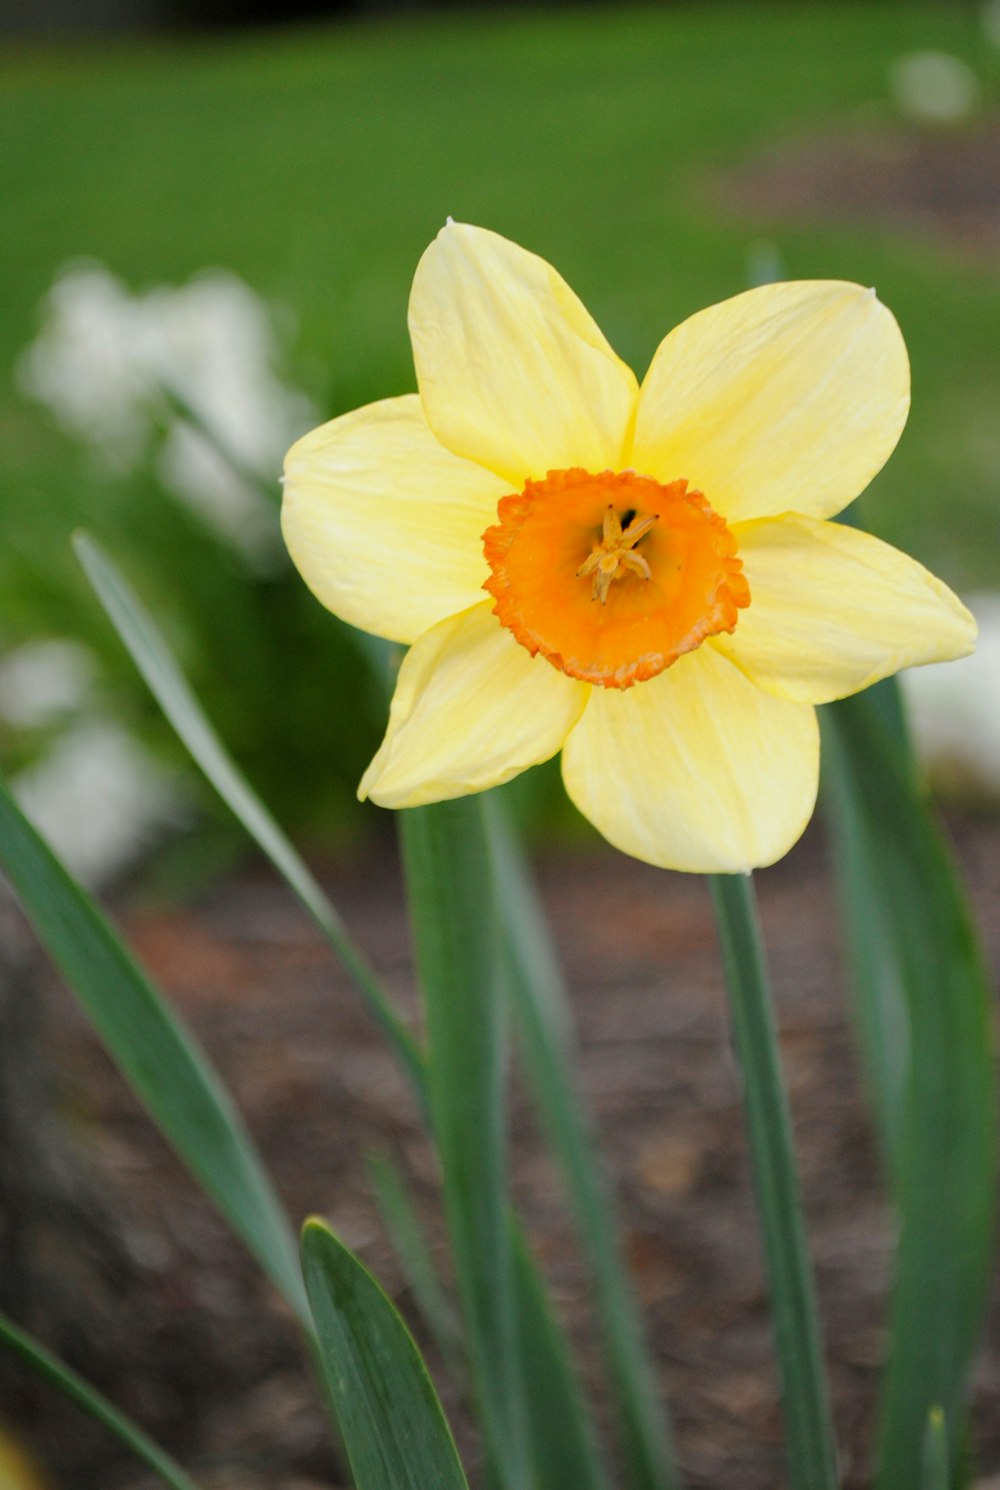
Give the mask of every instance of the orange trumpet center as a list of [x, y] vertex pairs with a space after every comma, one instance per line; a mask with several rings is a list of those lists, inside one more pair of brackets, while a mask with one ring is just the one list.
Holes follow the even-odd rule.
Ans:
[[713, 634], [735, 629], [739, 609], [751, 602], [733, 534], [699, 491], [689, 490], [686, 479], [664, 484], [630, 471], [593, 474], [576, 468], [549, 472], [544, 481], [528, 481], [523, 492], [502, 498], [498, 506], [499, 523], [483, 533], [484, 550], [491, 574], [484, 587], [494, 596], [496, 616], [533, 655], [540, 653], [566, 674], [600, 686], [623, 688], [654, 676]]

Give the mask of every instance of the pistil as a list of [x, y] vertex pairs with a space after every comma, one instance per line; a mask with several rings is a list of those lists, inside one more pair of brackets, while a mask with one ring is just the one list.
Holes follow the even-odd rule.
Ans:
[[580, 578], [593, 575], [592, 598], [606, 604], [611, 584], [631, 573], [645, 580], [651, 579], [651, 570], [645, 558], [634, 551], [636, 545], [653, 527], [658, 519], [658, 513], [639, 518], [633, 514], [624, 528], [613, 504], [609, 504], [605, 510], [603, 521], [603, 538], [575, 574]]

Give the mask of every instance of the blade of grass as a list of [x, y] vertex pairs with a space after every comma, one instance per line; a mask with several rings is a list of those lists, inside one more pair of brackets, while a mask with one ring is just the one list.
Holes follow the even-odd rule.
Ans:
[[303, 1270], [323, 1366], [358, 1490], [469, 1490], [445, 1416], [419, 1352], [398, 1311], [369, 1272], [320, 1220], [312, 1219], [304, 1227], [302, 1243]]
[[507, 965], [506, 987], [511, 1001], [534, 1102], [566, 1184], [578, 1236], [589, 1265], [615, 1409], [625, 1471], [632, 1490], [668, 1490], [679, 1483], [668, 1422], [657, 1389], [655, 1371], [645, 1343], [642, 1324], [620, 1250], [613, 1197], [601, 1170], [587, 1113], [574, 1084], [572, 1064], [572, 1018], [558, 962], [524, 858], [503, 811], [502, 801], [489, 794], [485, 800], [504, 934]]
[[779, 1364], [790, 1483], [794, 1490], [837, 1490], [836, 1453], [829, 1410], [814, 1292], [798, 1189], [791, 1125], [751, 876], [715, 874], [710, 881], [727, 982], [734, 1047], [742, 1079], [746, 1127], [751, 1154]]
[[[996, 1168], [996, 1098], [992, 1062], [989, 983], [971, 916], [947, 848], [917, 786], [908, 756], [874, 700], [864, 693], [824, 711], [824, 749], [835, 812], [831, 819], [842, 874], [852, 873], [861, 883], [854, 897], [872, 905], [904, 999], [907, 1031], [905, 1079], [895, 1096], [894, 1194], [901, 1225], [892, 1305], [889, 1361], [883, 1390], [877, 1456], [879, 1490], [908, 1490], [920, 1477], [922, 1448], [929, 1411], [941, 1408], [952, 1462], [960, 1449], [969, 1368], [982, 1325], [991, 1264]], [[847, 916], [848, 937], [859, 940], [871, 930]], [[874, 1000], [883, 995], [878, 988], [864, 988], [861, 997]]]
[[39, 1375], [112, 1433], [154, 1473], [174, 1490], [198, 1490], [196, 1484], [173, 1459], [144, 1432], [95, 1388], [2, 1313], [0, 1313], [0, 1341]]
[[428, 1040], [428, 1082], [434, 1133], [443, 1172], [445, 1207], [471, 1371], [492, 1471], [503, 1490], [523, 1490], [530, 1482], [525, 1410], [517, 1356], [512, 1269], [507, 1226], [504, 1015], [499, 980], [499, 941], [494, 913], [494, 887], [481, 801], [472, 797], [399, 813], [403, 860], [418, 970], [424, 994]]
[[134, 960], [89, 896], [75, 883], [22, 814], [0, 782], [0, 861], [48, 953], [64, 974], [117, 1065], [173, 1147], [252, 1252], [300, 1318], [308, 1317], [294, 1243], [280, 1204], [228, 1092], [196, 1042]]
[[308, 911], [349, 974], [372, 1017], [388, 1041], [420, 1100], [424, 1101], [422, 1062], [416, 1043], [396, 1013], [373, 970], [347, 932], [337, 912], [292, 845], [233, 762], [176, 663], [156, 625], [112, 561], [90, 536], [78, 533], [74, 540], [77, 555], [103, 608], [161, 708], [200, 769]]
[[411, 1195], [397, 1167], [387, 1154], [370, 1156], [368, 1167], [378, 1206], [394, 1249], [421, 1315], [440, 1353], [456, 1382], [461, 1382], [464, 1363], [464, 1353], [458, 1321], [435, 1265]]

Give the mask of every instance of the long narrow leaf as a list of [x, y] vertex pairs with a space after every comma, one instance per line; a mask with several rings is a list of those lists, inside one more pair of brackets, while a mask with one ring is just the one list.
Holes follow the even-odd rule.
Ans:
[[411, 1195], [397, 1167], [387, 1155], [381, 1154], [369, 1160], [369, 1171], [382, 1219], [421, 1315], [443, 1358], [457, 1378], [459, 1367], [464, 1364], [460, 1329], [452, 1306], [436, 1268]]
[[523, 1234], [515, 1228], [511, 1235], [520, 1347], [519, 1352], [526, 1400], [535, 1482], [539, 1490], [609, 1490], [611, 1480], [590, 1421], [575, 1366]]
[[923, 1471], [919, 1490], [950, 1490], [951, 1478], [949, 1471], [948, 1437], [943, 1411], [936, 1406], [929, 1412], [923, 1448]]
[[[831, 741], [823, 754], [823, 799], [833, 846], [837, 888], [858, 1034], [886, 1169], [894, 1185], [899, 1176], [909, 1060], [909, 1023], [903, 973], [895, 944], [896, 934], [889, 908], [876, 883], [880, 879], [877, 863], [872, 857], [873, 843], [860, 800], [851, 785], [846, 761]], [[871, 687], [867, 695], [892, 740], [898, 769], [910, 773], [913, 763], [899, 687], [894, 677]], [[822, 715], [827, 736], [834, 729], [835, 706]]]
[[[970, 914], [947, 848], [919, 792], [906, 757], [875, 701], [863, 694], [826, 710], [824, 746], [835, 811], [831, 819], [841, 865], [859, 881], [847, 905], [871, 903], [894, 980], [905, 998], [905, 1077], [893, 1099], [895, 1197], [901, 1223], [892, 1311], [890, 1353], [881, 1411], [877, 1483], [881, 1490], [909, 1490], [920, 1481], [922, 1448], [929, 1411], [942, 1410], [952, 1463], [961, 1440], [968, 1372], [981, 1327], [991, 1260], [996, 1166], [994, 1082], [991, 1057], [989, 985]], [[849, 917], [847, 934], [857, 942], [872, 931]], [[860, 996], [875, 999], [880, 991], [866, 987]]]
[[398, 1312], [369, 1272], [320, 1220], [310, 1220], [304, 1228], [302, 1246], [304, 1277], [317, 1332], [320, 1354], [350, 1462], [357, 1490], [467, 1490], [467, 1484], [447, 1422], [418, 1350]]
[[185, 1027], [129, 954], [98, 908], [55, 858], [0, 783], [0, 860], [50, 956], [66, 977], [115, 1061], [166, 1137], [302, 1319], [308, 1317], [293, 1239], [279, 1202], [240, 1117], [218, 1075]]
[[[854, 998], [855, 1019], [885, 1168], [894, 1184], [898, 1181], [902, 1160], [909, 1061], [909, 1025], [902, 969], [894, 945], [894, 929], [883, 897], [872, 890], [879, 873], [872, 852], [874, 846], [856, 798], [841, 788], [833, 796], [836, 821], [831, 834], [836, 847], [838, 897], [842, 924], [846, 932], [846, 955]], [[829, 790], [835, 767], [827, 760], [833, 751], [824, 751], [824, 779]]]
[[[512, 1214], [510, 1218], [520, 1362], [524, 1378], [536, 1490], [608, 1490], [610, 1479], [589, 1415], [563, 1328], [555, 1314], [518, 1219]], [[466, 1364], [457, 1324], [430, 1254], [410, 1197], [396, 1167], [383, 1155], [369, 1165], [383, 1219], [423, 1319], [455, 1380], [460, 1381]]]
[[371, 1014], [396, 1053], [397, 1058], [422, 1100], [423, 1086], [420, 1057], [414, 1041], [392, 1006], [372, 969], [347, 932], [337, 912], [292, 845], [233, 762], [173, 658], [156, 625], [114, 564], [91, 537], [79, 533], [74, 540], [78, 557], [106, 613], [161, 708], [200, 769], [309, 912], [350, 975]]
[[0, 1343], [6, 1346], [38, 1374], [106, 1428], [174, 1490], [199, 1490], [196, 1485], [177, 1463], [144, 1432], [95, 1388], [0, 1312]]
[[521, 1490], [530, 1483], [524, 1403], [518, 1369], [512, 1270], [507, 1228], [504, 1015], [499, 979], [499, 943], [494, 912], [494, 886], [481, 802], [475, 797], [405, 811], [400, 817], [403, 858], [418, 969], [424, 994], [428, 1035], [428, 1079], [435, 1138], [443, 1170], [445, 1206], [471, 1369], [493, 1475], [504, 1490]]
[[[81, 534], [76, 540], [79, 557], [105, 610], [158, 702], [197, 764], [309, 912], [353, 978], [374, 1019], [384, 1032], [425, 1114], [430, 1115], [425, 1057], [393, 1009], [377, 978], [352, 940], [325, 894], [229, 756], [173, 658], [159, 630], [114, 565], [93, 540]], [[378, 674], [386, 662], [381, 648], [368, 659]], [[530, 1312], [533, 1299], [543, 1295], [540, 1285], [521, 1302]], [[535, 1266], [526, 1251], [524, 1269]]]
[[[608, 1471], [580, 1385], [564, 1329], [554, 1311], [517, 1216], [511, 1213], [510, 1222], [520, 1366], [524, 1381], [535, 1490], [610, 1490]], [[432, 1260], [406, 1187], [392, 1162], [382, 1156], [370, 1166], [383, 1218], [421, 1313], [454, 1379], [461, 1382], [466, 1363], [458, 1328]]]
[[589, 1263], [617, 1418], [625, 1471], [633, 1490], [664, 1490], [679, 1483], [669, 1428], [618, 1239], [613, 1198], [603, 1176], [588, 1117], [574, 1083], [572, 1068], [572, 1020], [557, 958], [523, 857], [497, 800], [487, 798], [487, 819], [505, 934], [508, 988], [533, 1097], [553, 1152], [562, 1171], [581, 1244]]

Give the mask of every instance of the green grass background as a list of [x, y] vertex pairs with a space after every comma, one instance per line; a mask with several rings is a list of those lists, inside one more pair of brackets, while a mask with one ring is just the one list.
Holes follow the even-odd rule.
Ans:
[[[148, 598], [181, 617], [184, 587], [204, 590], [177, 634], [212, 631], [221, 662], [200, 664], [234, 744], [265, 760], [284, 745], [279, 725], [262, 740], [244, 701], [264, 663], [288, 682], [296, 657], [274, 652], [301, 637], [303, 665], [328, 666], [310, 609], [286, 598], [248, 601], [222, 553], [194, 562], [184, 548], [186, 518], [157, 512], [163, 500], [140, 483], [117, 487], [82, 466], [77, 448], [15, 390], [12, 365], [37, 328], [37, 303], [66, 259], [93, 255], [137, 289], [222, 264], [293, 308], [299, 323], [297, 374], [328, 414], [414, 386], [404, 319], [409, 285], [417, 257], [448, 214], [495, 228], [552, 260], [581, 295], [621, 354], [642, 373], [663, 332], [692, 310], [743, 288], [749, 244], [764, 235], [778, 244], [788, 277], [842, 277], [873, 284], [901, 321], [914, 365], [914, 404], [908, 431], [866, 505], [868, 523], [961, 587], [998, 583], [1000, 564], [1000, 266], [882, 223], [748, 222], [711, 197], [711, 175], [782, 139], [827, 133], [888, 109], [887, 68], [903, 50], [939, 46], [969, 60], [996, 99], [1000, 64], [979, 33], [974, 10], [944, 5], [717, 6], [704, 4], [396, 17], [321, 29], [174, 41], [10, 49], [0, 71], [0, 381], [0, 641], [40, 630], [104, 635], [67, 556], [67, 532], [81, 521], [136, 557]], [[338, 682], [328, 677], [303, 684], [302, 711], [330, 709]], [[350, 773], [368, 749], [343, 739]], [[320, 732], [312, 762], [332, 743]]]

